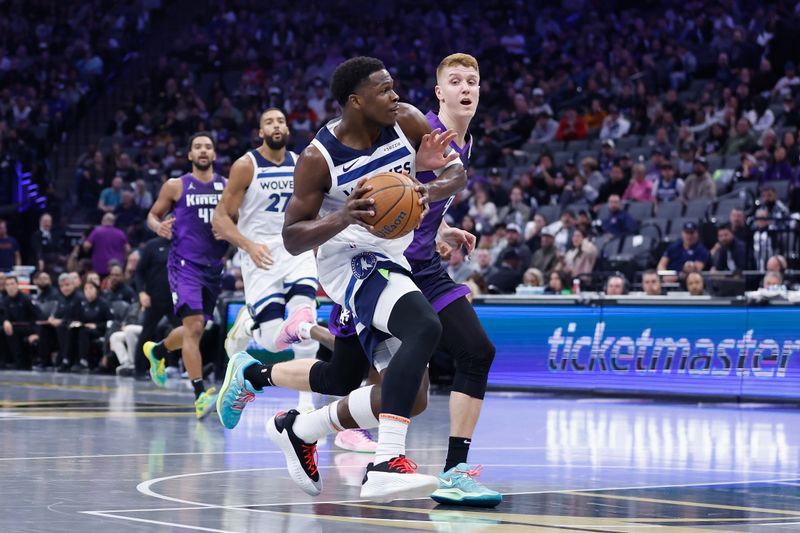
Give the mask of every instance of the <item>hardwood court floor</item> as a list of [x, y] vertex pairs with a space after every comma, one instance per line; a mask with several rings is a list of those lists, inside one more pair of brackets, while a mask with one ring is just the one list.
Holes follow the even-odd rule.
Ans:
[[[194, 418], [190, 391], [181, 382], [164, 391], [126, 379], [83, 376], [2, 372], [0, 376], [0, 523], [1, 532], [130, 531], [290, 532], [294, 533], [426, 531], [454, 532], [603, 532], [800, 531], [800, 411], [789, 406], [697, 404], [500, 394], [489, 394], [473, 443], [471, 461], [483, 465], [482, 481], [505, 494], [504, 502], [494, 510], [442, 507], [427, 498], [382, 505], [359, 501], [359, 484], [369, 456], [334, 450], [331, 439], [319, 446], [319, 461], [325, 486], [319, 498], [306, 497], [288, 478], [281, 455], [265, 437], [264, 424], [275, 410], [294, 406], [296, 394], [272, 389], [249, 405], [238, 429], [226, 432], [215, 417], [199, 422]], [[434, 474], [443, 464], [448, 425], [446, 397], [433, 396], [428, 411], [411, 425], [408, 454], [423, 470]]]

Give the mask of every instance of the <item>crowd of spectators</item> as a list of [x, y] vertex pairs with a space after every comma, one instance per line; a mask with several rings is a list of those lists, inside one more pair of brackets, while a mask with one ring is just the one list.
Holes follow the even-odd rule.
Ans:
[[[22, 328], [16, 341], [6, 329], [9, 346], [37, 345], [34, 361], [81, 369], [83, 348], [112, 333], [92, 328], [121, 299], [137, 310], [136, 262], [151, 234], [144, 219], [163, 181], [187, 172], [186, 141], [195, 130], [210, 130], [217, 144], [217, 171], [226, 176], [233, 161], [257, 143], [257, 120], [262, 110], [274, 105], [286, 110], [292, 135], [290, 147], [299, 152], [338, 109], [328, 92], [327, 81], [337, 63], [356, 54], [376, 55], [388, 65], [401, 98], [425, 110], [435, 109], [434, 72], [441, 57], [456, 50], [476, 54], [482, 66], [481, 102], [472, 126], [473, 150], [470, 187], [454, 198], [447, 221], [477, 235], [478, 246], [469, 259], [464, 250], [441, 250], [452, 278], [470, 285], [475, 292], [563, 294], [598, 289], [615, 296], [641, 286], [643, 295], [661, 294], [667, 286], [695, 296], [709, 291], [712, 276], [752, 270], [767, 272], [770, 284], [797, 265], [796, 222], [800, 163], [797, 50], [792, 42], [800, 8], [787, 2], [661, 2], [642, 9], [571, 0], [556, 8], [516, 2], [464, 5], [448, 0], [431, 7], [405, 0], [375, 4], [311, 1], [302, 11], [281, 0], [266, 8], [254, 0], [221, 0], [198, 3], [198, 16], [164, 39], [163, 52], [125, 97], [104, 131], [76, 161], [71, 202], [76, 207], [57, 220], [45, 214], [31, 237], [29, 257], [21, 257], [20, 246], [0, 223], [0, 268], [22, 263], [36, 266], [35, 279], [58, 279], [58, 291], [43, 282], [37, 300], [51, 296], [59, 301], [52, 313], [39, 314], [36, 332]], [[12, 2], [12, 16], [0, 41], [0, 140], [4, 157], [35, 162], [71, 116], [85, 106], [91, 90], [149, 23], [148, 9], [160, 7], [157, 2], [143, 0], [133, 5], [99, 2], [59, 6], [46, 2]], [[123, 320], [114, 345], [130, 345], [136, 320]], [[91, 226], [82, 238], [67, 240], [67, 223], [80, 221]], [[226, 275], [226, 288], [241, 288], [241, 273], [233, 264]], [[97, 356], [88, 366], [106, 368], [105, 359]], [[74, 326], [83, 332], [64, 332], [64, 323]], [[71, 316], [85, 307], [83, 319]]]

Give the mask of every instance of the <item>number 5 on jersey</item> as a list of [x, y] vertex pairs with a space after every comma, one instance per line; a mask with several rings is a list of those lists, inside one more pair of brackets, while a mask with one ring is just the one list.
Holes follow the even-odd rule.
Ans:
[[270, 194], [268, 198], [271, 203], [266, 207], [265, 211], [270, 212], [285, 212], [288, 202], [293, 193], [283, 192], [279, 194], [277, 193]]

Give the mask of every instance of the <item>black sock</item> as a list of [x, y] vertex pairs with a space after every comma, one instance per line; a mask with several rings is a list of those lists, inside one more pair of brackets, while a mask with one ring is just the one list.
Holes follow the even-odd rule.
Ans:
[[152, 353], [155, 358], [159, 360], [163, 359], [167, 356], [169, 352], [162, 341], [156, 344], [153, 348]]
[[460, 463], [466, 463], [471, 442], [471, 438], [459, 437], [454, 437], [449, 437], [448, 451], [444, 469], [445, 473], [446, 472]]
[[260, 390], [264, 387], [273, 386], [271, 379], [272, 365], [253, 364], [245, 369], [244, 374], [245, 379], [251, 383], [256, 390]]
[[194, 389], [195, 396], [196, 400], [205, 391], [204, 382], [202, 378], [200, 378], [191, 380], [192, 385]]

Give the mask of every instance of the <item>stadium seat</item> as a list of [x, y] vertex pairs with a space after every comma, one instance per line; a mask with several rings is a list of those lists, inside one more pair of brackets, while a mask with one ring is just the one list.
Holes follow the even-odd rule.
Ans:
[[635, 219], [640, 222], [648, 218], [652, 217], [653, 211], [653, 202], [629, 202], [627, 205], [627, 212]]
[[640, 228], [640, 234], [649, 236], [657, 242], [663, 240], [667, 235], [667, 228], [669, 224], [669, 220], [660, 218], [650, 218], [642, 221]]
[[635, 147], [639, 146], [641, 140], [639, 136], [631, 135], [633, 136], [624, 137], [615, 141], [615, 146], [617, 151], [629, 151]]
[[758, 183], [754, 181], [742, 181], [734, 183], [732, 191], [748, 190], [754, 194], [757, 193], [758, 187]]
[[769, 181], [762, 184], [760, 188], [761, 190], [765, 187], [770, 186], [774, 188], [776, 192], [778, 199], [785, 201], [789, 199], [789, 192], [790, 182], [786, 180], [781, 180], [779, 181]]
[[554, 152], [554, 163], [557, 168], [561, 168], [565, 165], [567, 161], [574, 158], [574, 154], [572, 152], [564, 151]]
[[567, 142], [565, 147], [567, 151], [575, 152], [588, 149], [590, 143], [590, 139], [582, 139], [580, 140], [575, 140]]
[[607, 204], [603, 204], [600, 208], [597, 214], [597, 219], [601, 221], [603, 221], [604, 220], [610, 216], [610, 212], [608, 208]]
[[559, 219], [561, 212], [560, 206], [554, 205], [544, 205], [539, 207], [536, 213], [542, 215], [548, 223], [552, 223]]
[[702, 199], [704, 200], [694, 200], [687, 203], [686, 208], [684, 214], [685, 217], [696, 219], [700, 219], [705, 218], [708, 211], [709, 205], [712, 203], [708, 200]]
[[735, 208], [743, 208], [743, 202], [741, 198], [735, 197], [728, 198], [718, 201], [715, 206], [714, 215], [718, 220], [727, 221], [731, 210]]
[[683, 202], [677, 200], [676, 201], [659, 203], [656, 208], [658, 218], [662, 218], [668, 220], [677, 218], [682, 216], [684, 208]]

